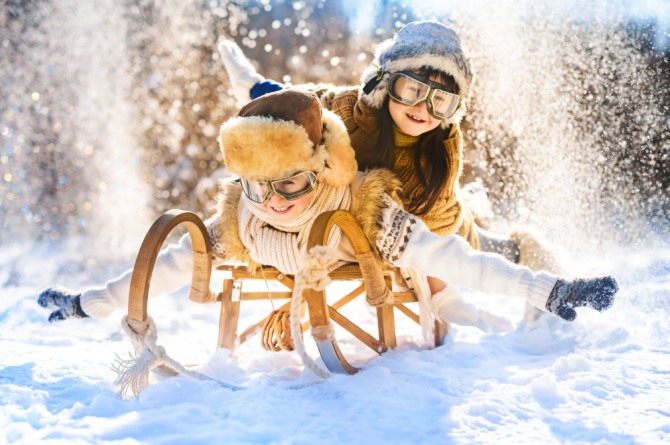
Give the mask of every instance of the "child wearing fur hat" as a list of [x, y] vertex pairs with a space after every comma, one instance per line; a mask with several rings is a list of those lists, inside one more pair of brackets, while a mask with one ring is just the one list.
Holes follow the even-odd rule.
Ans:
[[[398, 267], [416, 272], [415, 277], [432, 277], [454, 284], [489, 292], [521, 296], [534, 306], [557, 315], [566, 320], [574, 320], [577, 306], [603, 311], [612, 305], [618, 286], [612, 277], [568, 281], [546, 272], [533, 272], [528, 268], [516, 265], [499, 256], [474, 250], [460, 237], [453, 235], [440, 236], [431, 231], [421, 219], [404, 210], [397, 195], [399, 183], [388, 170], [379, 169], [357, 174], [357, 164], [345, 126], [334, 113], [323, 109], [316, 95], [305, 91], [287, 89], [262, 96], [243, 107], [237, 116], [222, 124], [219, 140], [227, 170], [238, 178], [223, 182], [217, 215], [206, 222], [216, 265], [223, 263], [269, 264], [288, 274], [297, 274], [305, 260], [307, 237], [316, 217], [322, 212], [340, 209], [349, 210], [361, 224], [368, 239], [384, 260]], [[40, 294], [37, 303], [46, 308], [53, 308], [49, 322], [74, 317], [107, 317], [116, 309], [126, 307], [132, 270], [98, 288], [78, 293], [56, 288], [47, 289]], [[186, 234], [179, 243], [162, 249], [154, 266], [149, 297], [177, 289], [190, 280], [191, 241]], [[432, 296], [434, 316], [443, 320], [450, 319], [445, 311], [460, 307], [460, 297], [448, 292]], [[343, 261], [355, 260], [350, 243], [340, 232], [334, 231], [327, 245]]]
[[[459, 124], [465, 113], [473, 76], [469, 63], [462, 50], [459, 37], [452, 29], [436, 21], [407, 23], [393, 38], [380, 43], [376, 48], [374, 60], [362, 75], [362, 86], [340, 88], [329, 85], [305, 86], [318, 94], [324, 107], [342, 117], [355, 151], [359, 170], [383, 167], [393, 170], [402, 183], [401, 199], [408, 211], [422, 218], [430, 230], [440, 235], [457, 233], [465, 237], [474, 248], [503, 254], [512, 261], [526, 265], [536, 270], [544, 269], [557, 273], [560, 269], [554, 256], [535, 235], [523, 230], [513, 230], [509, 238], [488, 232], [475, 224], [473, 215], [459, 197], [459, 179], [461, 172], [463, 142]], [[238, 102], [244, 103], [263, 94], [283, 88], [281, 84], [265, 78], [258, 73], [233, 41], [225, 39], [219, 43], [219, 50]]]

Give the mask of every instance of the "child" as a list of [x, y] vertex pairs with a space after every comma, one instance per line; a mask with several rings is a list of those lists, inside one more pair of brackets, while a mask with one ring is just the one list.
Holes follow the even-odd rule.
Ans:
[[[600, 311], [610, 308], [619, 287], [612, 277], [567, 281], [547, 272], [534, 273], [528, 268], [516, 265], [499, 256], [475, 251], [460, 237], [452, 235], [440, 236], [432, 232], [420, 219], [404, 210], [395, 199], [399, 184], [387, 170], [372, 170], [365, 174], [358, 174], [354, 153], [342, 121], [332, 112], [323, 109], [316, 94], [287, 89], [266, 95], [247, 104], [237, 116], [222, 125], [219, 140], [227, 170], [240, 179], [224, 181], [216, 215], [206, 223], [211, 243], [215, 266], [222, 263], [255, 263], [274, 266], [284, 273], [295, 274], [300, 271], [308, 235], [315, 218], [322, 212], [339, 209], [349, 210], [361, 224], [367, 237], [385, 261], [402, 268], [409, 268], [425, 276], [484, 291], [520, 296], [534, 306], [570, 321], [576, 317], [575, 308], [583, 306]], [[55, 309], [49, 318], [50, 322], [79, 317], [107, 317], [116, 309], [127, 307], [131, 270], [100, 288], [87, 290], [80, 294], [62, 289], [47, 289], [39, 295], [38, 304]], [[178, 244], [168, 246], [161, 251], [154, 266], [150, 296], [172, 291], [190, 281], [191, 241], [186, 234]], [[354, 261], [352, 247], [336, 230], [327, 245], [344, 261]], [[433, 295], [435, 316], [445, 320], [450, 296]]]
[[[392, 169], [402, 182], [401, 197], [406, 210], [422, 218], [430, 230], [440, 235], [457, 233], [465, 237], [474, 248], [503, 254], [513, 262], [524, 264], [535, 270], [543, 269], [557, 273], [560, 269], [553, 255], [531, 234], [522, 230], [512, 231], [509, 239], [485, 231], [474, 223], [474, 217], [461, 200], [459, 194], [463, 142], [459, 124], [465, 113], [473, 76], [469, 63], [462, 51], [459, 38], [453, 30], [435, 21], [407, 23], [393, 38], [380, 43], [376, 48], [374, 60], [362, 75], [362, 86], [339, 88], [327, 85], [311, 87], [320, 97], [324, 107], [341, 117], [350, 136], [360, 171], [381, 167]], [[234, 41], [224, 40], [218, 46], [237, 100], [243, 103], [268, 92], [283, 88], [281, 84], [267, 80], [256, 72]]]

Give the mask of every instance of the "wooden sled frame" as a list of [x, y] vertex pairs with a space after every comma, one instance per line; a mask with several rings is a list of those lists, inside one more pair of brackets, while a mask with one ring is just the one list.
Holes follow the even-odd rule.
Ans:
[[[195, 213], [179, 210], [170, 210], [159, 217], [150, 228], [140, 248], [135, 264], [131, 281], [128, 306], [128, 319], [131, 326], [145, 326], [148, 315], [148, 292], [154, 265], [163, 242], [173, 229], [183, 223], [189, 233], [193, 248], [193, 269], [189, 299], [199, 303], [221, 303], [217, 346], [234, 350], [236, 345], [247, 340], [263, 325], [267, 317], [253, 324], [238, 335], [238, 326], [241, 301], [270, 299], [275, 300], [290, 299], [295, 283], [293, 277], [266, 266], [253, 271], [245, 267], [222, 266], [217, 269], [229, 272], [231, 277], [224, 279], [222, 292], [214, 296], [209, 289], [212, 267], [211, 249], [206, 228], [200, 218]], [[312, 328], [327, 328], [332, 320], [378, 354], [397, 346], [394, 309], [398, 310], [420, 325], [420, 316], [407, 307], [405, 303], [417, 303], [417, 296], [409, 291], [393, 292], [389, 303], [376, 307], [378, 333], [375, 337], [342, 315], [339, 310], [344, 306], [365, 293], [379, 294], [390, 291], [392, 269], [383, 270], [381, 260], [370, 245], [357, 221], [349, 212], [338, 210], [321, 214], [314, 223], [309, 236], [308, 249], [318, 245], [324, 245], [332, 229], [337, 226], [350, 241], [354, 249], [358, 262], [346, 264], [332, 271], [329, 276], [333, 282], [342, 281], [361, 280], [361, 284], [355, 289], [340, 297], [334, 303], [328, 304], [326, 290], [305, 289], [303, 296]], [[319, 341], [315, 339], [322, 361], [331, 372], [349, 374], [356, 373], [359, 369], [350, 364], [340, 349], [334, 335], [330, 338]], [[284, 285], [288, 291], [246, 292], [243, 288], [244, 280], [260, 280], [275, 281]], [[447, 325], [435, 322], [435, 344], [439, 346], [447, 330]], [[288, 310], [290, 301], [278, 309]]]

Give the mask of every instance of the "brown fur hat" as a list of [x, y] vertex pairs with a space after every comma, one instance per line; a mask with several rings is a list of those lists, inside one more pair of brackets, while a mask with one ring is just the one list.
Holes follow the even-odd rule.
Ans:
[[357, 170], [357, 165], [348, 134], [340, 118], [328, 110], [323, 110], [317, 96], [311, 92], [295, 89], [285, 89], [256, 98], [240, 110], [238, 116], [221, 125], [219, 140], [225, 164], [229, 172], [248, 179], [263, 180], [282, 178], [301, 171], [312, 171], [317, 173], [317, 180], [325, 184], [338, 187], [350, 184], [354, 180]]

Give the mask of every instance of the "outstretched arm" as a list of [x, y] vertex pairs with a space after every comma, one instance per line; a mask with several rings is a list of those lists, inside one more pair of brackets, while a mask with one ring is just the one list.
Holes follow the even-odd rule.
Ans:
[[239, 103], [244, 104], [265, 94], [283, 89], [284, 85], [278, 82], [266, 79], [260, 75], [235, 42], [231, 40], [224, 39], [219, 42], [218, 49], [229, 78], [233, 91], [235, 97]]
[[[102, 318], [110, 316], [115, 310], [127, 307], [131, 279], [133, 270], [130, 269], [119, 276], [107, 282], [101, 287], [86, 290], [80, 293], [63, 288], [57, 287], [45, 289], [38, 298], [38, 305], [47, 308], [54, 309], [49, 318], [50, 322], [59, 321], [69, 318], [93, 317]], [[189, 283], [192, 271], [192, 246], [190, 236], [186, 233], [177, 244], [172, 244], [162, 249], [157, 258], [154, 266], [149, 293], [150, 298], [154, 296], [172, 292]]]
[[567, 320], [573, 320], [576, 316], [575, 307], [585, 306], [600, 311], [607, 309], [612, 305], [618, 286], [612, 277], [577, 280], [570, 282], [544, 271], [534, 272], [526, 267], [514, 264], [499, 255], [477, 251], [471, 248], [465, 240], [455, 235], [439, 236], [432, 233], [420, 219], [406, 212], [390, 198], [386, 197], [388, 206], [384, 212], [383, 227], [377, 240], [377, 245], [383, 257], [397, 267], [414, 267], [425, 275], [438, 278], [452, 285], [458, 285], [486, 292], [521, 296], [534, 306], [556, 314]]

